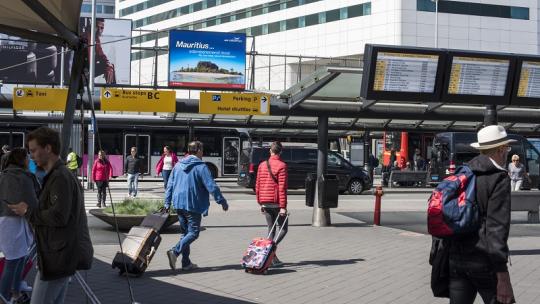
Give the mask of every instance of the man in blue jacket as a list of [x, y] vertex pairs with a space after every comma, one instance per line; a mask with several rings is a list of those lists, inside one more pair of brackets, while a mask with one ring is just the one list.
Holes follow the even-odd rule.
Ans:
[[203, 152], [203, 144], [198, 141], [194, 141], [188, 144], [188, 153], [189, 155], [176, 164], [171, 173], [165, 194], [165, 202], [164, 207], [167, 212], [171, 205], [176, 211], [179, 218], [179, 222], [184, 234], [176, 245], [171, 250], [167, 251], [170, 266], [172, 270], [176, 270], [176, 262], [179, 255], [182, 254], [182, 270], [188, 271], [197, 268], [196, 264], [192, 263], [189, 257], [190, 251], [190, 244], [198, 238], [199, 234], [202, 215], [207, 216], [209, 207], [209, 194], [212, 193], [216, 202], [221, 205], [224, 211], [228, 211], [228, 205], [226, 200], [221, 193], [208, 168], [202, 160]]

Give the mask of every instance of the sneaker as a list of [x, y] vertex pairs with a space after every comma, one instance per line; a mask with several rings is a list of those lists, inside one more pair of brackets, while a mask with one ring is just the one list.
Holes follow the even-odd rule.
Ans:
[[173, 250], [169, 250], [168, 252], [167, 250], [167, 256], [169, 261], [169, 265], [171, 269], [172, 270], [176, 270], [176, 265], [177, 257]]
[[272, 262], [271, 266], [274, 267], [278, 267], [283, 266], [283, 262], [279, 260], [277, 256], [276, 255], [272, 261]]
[[186, 271], [190, 271], [198, 268], [198, 266], [196, 264], [192, 263], [187, 266], [181, 268], [183, 269], [181, 270]]
[[20, 287], [20, 291], [25, 292], [31, 292], [33, 290], [32, 286], [28, 285], [28, 284], [25, 280], [21, 281]]

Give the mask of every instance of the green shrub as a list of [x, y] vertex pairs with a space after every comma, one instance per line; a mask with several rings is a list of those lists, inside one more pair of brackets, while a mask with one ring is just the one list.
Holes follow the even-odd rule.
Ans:
[[[131, 215], [146, 215], [156, 211], [163, 207], [163, 200], [155, 199], [137, 199], [126, 198], [122, 202], [114, 204], [116, 214]], [[113, 213], [111, 205], [104, 209], [105, 214], [106, 213], [112, 214]]]

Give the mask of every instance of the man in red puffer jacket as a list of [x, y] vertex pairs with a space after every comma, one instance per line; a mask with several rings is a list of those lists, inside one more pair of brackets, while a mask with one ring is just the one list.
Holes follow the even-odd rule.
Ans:
[[[258, 168], [255, 188], [257, 201], [261, 206], [261, 212], [265, 215], [271, 239], [273, 239], [276, 231], [280, 231], [277, 226], [275, 230], [271, 231], [272, 227], [278, 216], [278, 226], [282, 229], [276, 240], [276, 246], [280, 243], [288, 231], [288, 221], [285, 221], [285, 216], [287, 213], [287, 196], [288, 180], [287, 165], [279, 158], [283, 148], [279, 141], [276, 141], [271, 144], [270, 151], [271, 156], [268, 160], [260, 163]], [[273, 267], [283, 265], [276, 255], [272, 263]]]

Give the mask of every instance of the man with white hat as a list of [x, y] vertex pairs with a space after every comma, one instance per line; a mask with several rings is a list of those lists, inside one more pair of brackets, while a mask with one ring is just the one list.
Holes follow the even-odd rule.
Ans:
[[480, 130], [477, 135], [478, 142], [472, 143], [472, 147], [479, 150], [480, 155], [471, 160], [468, 164], [476, 176], [476, 197], [479, 208], [481, 226], [478, 232], [467, 235], [451, 241], [450, 250], [450, 303], [470, 304], [474, 302], [477, 293], [479, 293], [485, 303], [514, 303], [513, 291], [507, 267], [509, 251], [507, 242], [509, 234], [511, 213], [510, 188], [510, 179], [505, 168], [508, 154], [511, 149], [509, 143], [516, 141], [509, 138], [503, 126], [491, 125]]

